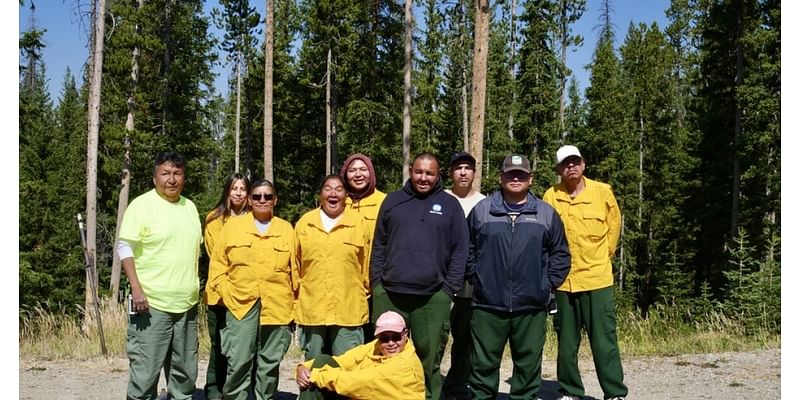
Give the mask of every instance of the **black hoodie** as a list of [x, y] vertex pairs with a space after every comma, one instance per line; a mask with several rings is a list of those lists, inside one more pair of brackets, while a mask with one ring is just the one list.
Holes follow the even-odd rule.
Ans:
[[443, 191], [440, 178], [430, 192], [422, 194], [416, 192], [410, 180], [406, 181], [402, 189], [389, 194], [380, 207], [374, 235], [370, 266], [371, 284], [373, 288], [380, 283], [388, 292], [419, 295], [430, 295], [442, 289], [451, 297], [460, 290], [463, 284], [469, 245], [469, 233], [463, 211], [457, 199]]

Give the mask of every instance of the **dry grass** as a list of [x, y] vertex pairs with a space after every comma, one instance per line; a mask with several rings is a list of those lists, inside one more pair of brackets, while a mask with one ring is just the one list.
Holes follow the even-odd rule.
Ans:
[[[688, 323], [682, 322], [680, 317], [663, 309], [654, 309], [646, 320], [633, 312], [621, 312], [617, 319], [620, 350], [624, 356], [665, 355], [738, 351], [780, 347], [780, 334], [764, 334], [756, 336], [746, 336], [738, 322], [718, 313], [699, 318], [700, 322]], [[20, 313], [19, 347], [21, 357], [48, 360], [87, 359], [101, 356], [99, 335], [93, 320], [86, 324], [64, 313], [50, 313], [40, 307]], [[109, 356], [125, 358], [126, 333], [128, 317], [122, 305], [117, 306], [104, 303], [100, 312]], [[205, 307], [200, 305], [198, 315], [200, 350], [200, 359], [207, 359], [209, 347]], [[557, 340], [550, 318], [547, 325], [544, 359], [553, 361], [557, 354]], [[591, 352], [585, 334], [580, 351], [580, 357], [591, 357]], [[290, 348], [287, 357], [300, 356], [300, 351], [294, 343]]]
[[[20, 355], [24, 357], [49, 360], [85, 359], [102, 356], [99, 331], [94, 317], [95, 313], [91, 310], [88, 320], [78, 319], [65, 313], [51, 313], [38, 306], [31, 310], [20, 313], [20, 328], [19, 337]], [[109, 357], [126, 357], [126, 348], [128, 317], [124, 305], [114, 305], [107, 302], [101, 302], [101, 318], [106, 346]], [[205, 306], [200, 306], [198, 314], [200, 357], [208, 357], [209, 342], [205, 312]], [[80, 316], [85, 315], [83, 307], [79, 307]]]

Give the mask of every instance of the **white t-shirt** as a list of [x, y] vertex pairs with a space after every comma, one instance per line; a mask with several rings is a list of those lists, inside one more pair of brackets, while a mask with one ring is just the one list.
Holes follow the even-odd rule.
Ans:
[[331, 230], [341, 218], [342, 217], [344, 213], [340, 214], [335, 218], [330, 218], [320, 207], [320, 213], [321, 221], [326, 232], [330, 232]]
[[445, 192], [456, 198], [459, 202], [464, 212], [465, 218], [469, 213], [474, 206], [481, 200], [485, 198], [486, 196], [478, 192], [472, 192], [466, 197], [460, 197], [454, 193], [450, 189], [446, 189]]

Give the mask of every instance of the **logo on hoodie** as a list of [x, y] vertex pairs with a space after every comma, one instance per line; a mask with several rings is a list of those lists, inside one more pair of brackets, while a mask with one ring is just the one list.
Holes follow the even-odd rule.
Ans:
[[432, 214], [442, 215], [442, 207], [440, 204], [436, 203], [434, 205], [433, 203], [431, 210], [430, 209], [429, 213]]

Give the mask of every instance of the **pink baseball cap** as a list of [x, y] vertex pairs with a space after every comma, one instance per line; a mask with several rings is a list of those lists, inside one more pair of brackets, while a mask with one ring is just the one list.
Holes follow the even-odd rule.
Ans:
[[375, 325], [375, 330], [374, 334], [377, 335], [383, 332], [402, 332], [405, 330], [406, 326], [405, 322], [402, 316], [396, 312], [392, 311], [387, 311], [380, 315]]

